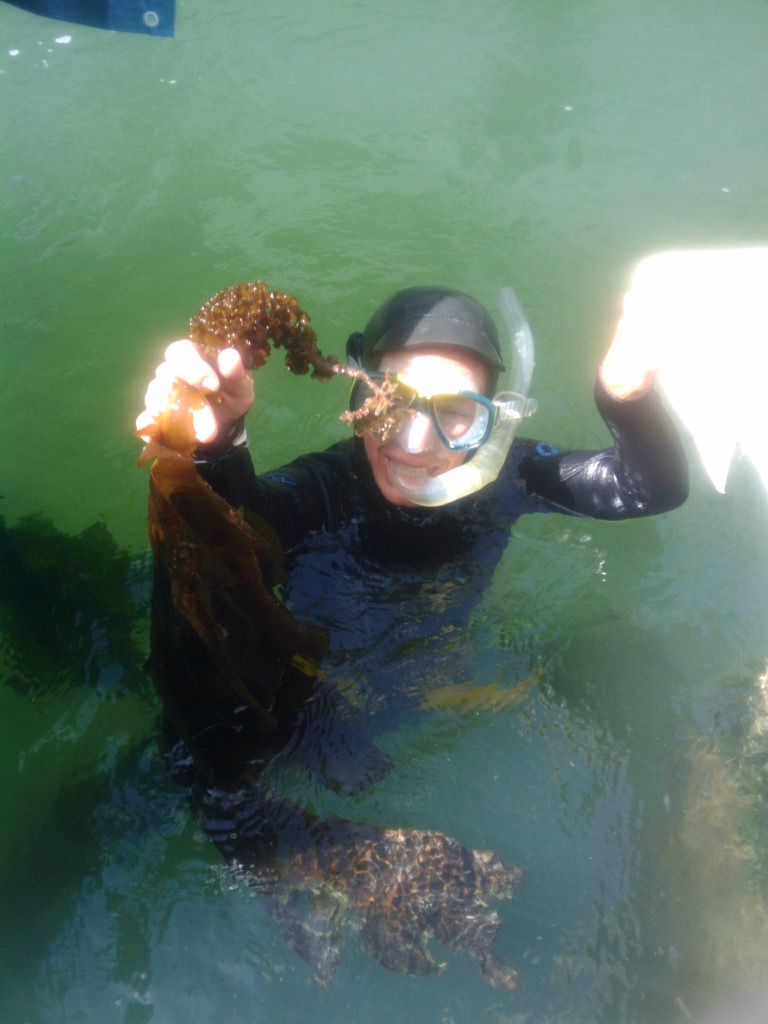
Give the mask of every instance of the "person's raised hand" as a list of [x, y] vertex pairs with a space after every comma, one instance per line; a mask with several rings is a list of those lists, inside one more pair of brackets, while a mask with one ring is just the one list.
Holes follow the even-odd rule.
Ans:
[[658, 375], [657, 331], [654, 324], [634, 310], [631, 291], [625, 301], [624, 316], [619, 320], [613, 341], [600, 366], [600, 378], [605, 388], [612, 396], [621, 400], [632, 400], [640, 397], [651, 389]]
[[167, 409], [178, 380], [199, 392], [200, 400], [191, 411], [194, 435], [200, 444], [227, 444], [254, 400], [253, 378], [245, 369], [239, 354], [233, 347], [219, 351], [215, 367], [204, 358], [193, 342], [184, 339], [172, 343], [165, 351], [165, 357], [148, 386], [145, 398], [145, 409], [137, 416], [136, 427], [138, 433], [156, 421]]

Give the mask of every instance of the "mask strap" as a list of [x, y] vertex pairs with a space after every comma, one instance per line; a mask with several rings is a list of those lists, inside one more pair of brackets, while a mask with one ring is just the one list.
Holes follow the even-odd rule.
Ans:
[[356, 332], [349, 336], [346, 345], [346, 358], [348, 363], [358, 369], [363, 369], [363, 334]]

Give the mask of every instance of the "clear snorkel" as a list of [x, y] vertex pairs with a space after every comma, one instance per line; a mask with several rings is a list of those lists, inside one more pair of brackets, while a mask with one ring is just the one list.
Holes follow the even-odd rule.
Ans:
[[537, 405], [536, 400], [527, 398], [535, 363], [533, 337], [527, 319], [513, 290], [506, 286], [497, 294], [497, 302], [506, 327], [514, 354], [512, 374], [508, 390], [499, 391], [494, 397], [495, 421], [490, 437], [467, 462], [442, 474], [415, 478], [413, 474], [400, 473], [395, 463], [390, 463], [390, 481], [404, 497], [421, 506], [435, 507], [450, 503], [479, 490], [496, 479], [507, 456], [520, 423], [535, 412]]

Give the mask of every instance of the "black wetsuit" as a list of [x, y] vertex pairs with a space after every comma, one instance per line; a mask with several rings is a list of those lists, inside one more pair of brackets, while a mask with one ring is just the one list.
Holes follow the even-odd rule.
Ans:
[[[288, 554], [285, 596], [296, 618], [313, 622], [328, 631], [331, 649], [322, 667], [330, 688], [348, 684], [370, 696], [368, 718], [381, 717], [380, 727], [391, 726], [405, 708], [421, 704], [425, 678], [450, 683], [453, 677], [467, 678], [467, 662], [466, 625], [508, 543], [512, 524], [524, 513], [547, 511], [611, 520], [658, 514], [680, 505], [688, 495], [687, 463], [677, 431], [655, 392], [627, 403], [612, 399], [598, 383], [595, 401], [613, 437], [614, 446], [600, 451], [561, 451], [535, 440], [516, 439], [498, 479], [481, 491], [436, 509], [396, 506], [386, 501], [376, 487], [360, 439], [349, 438], [320, 453], [303, 455], [285, 467], [256, 476], [246, 447], [236, 448], [214, 461], [198, 463], [203, 476], [229, 502], [256, 511], [274, 526]], [[327, 739], [328, 717], [323, 715], [320, 729]]]
[[638, 400], [624, 402], [613, 399], [598, 382], [595, 391], [596, 404], [613, 437], [614, 446], [600, 451], [561, 451], [535, 440], [516, 439], [498, 479], [477, 493], [435, 510], [393, 505], [377, 490], [360, 441], [350, 437], [323, 452], [303, 455], [287, 466], [256, 477], [246, 447], [236, 447], [213, 461], [198, 460], [198, 468], [214, 489], [232, 503], [256, 511], [274, 526], [286, 550], [293, 550], [315, 532], [338, 533], [356, 523], [356, 533], [375, 549], [395, 550], [396, 560], [422, 562], [437, 551], [449, 557], [483, 542], [489, 532], [507, 531], [518, 517], [527, 512], [554, 511], [606, 520], [617, 520], [666, 512], [683, 503], [688, 493], [687, 464], [677, 430], [653, 391]]

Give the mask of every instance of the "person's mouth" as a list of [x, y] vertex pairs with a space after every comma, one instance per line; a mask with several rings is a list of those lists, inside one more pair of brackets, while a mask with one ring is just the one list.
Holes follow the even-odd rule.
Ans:
[[385, 455], [388, 476], [393, 483], [400, 481], [412, 487], [421, 484], [425, 479], [437, 475], [438, 469], [432, 465], [407, 462]]

